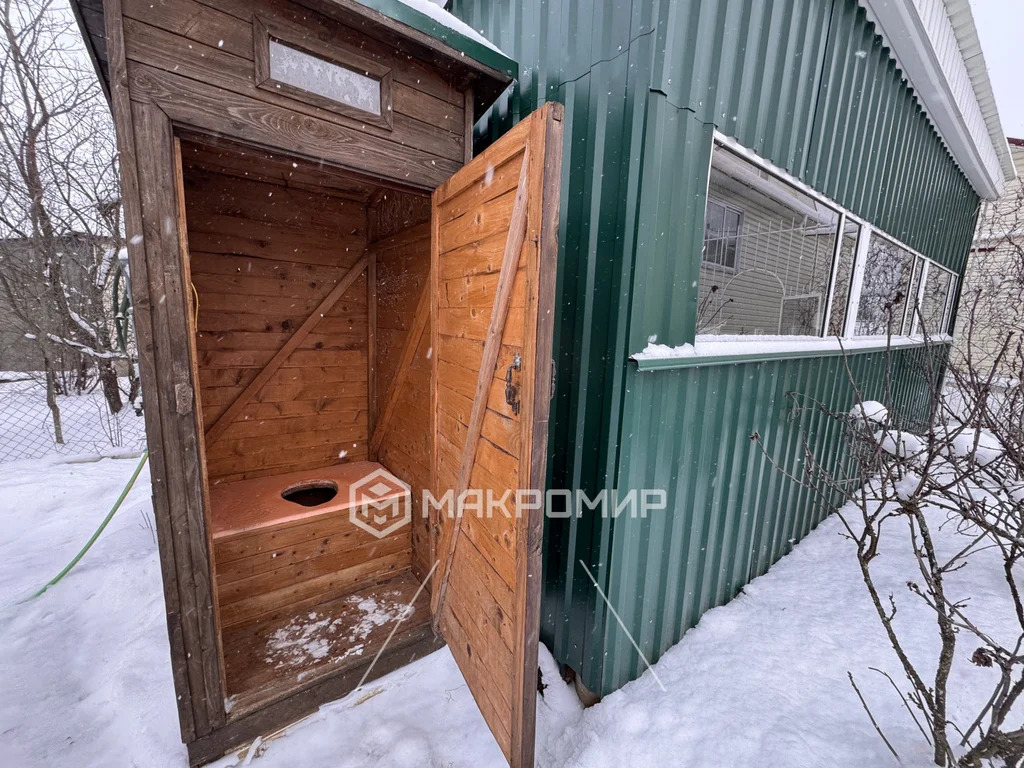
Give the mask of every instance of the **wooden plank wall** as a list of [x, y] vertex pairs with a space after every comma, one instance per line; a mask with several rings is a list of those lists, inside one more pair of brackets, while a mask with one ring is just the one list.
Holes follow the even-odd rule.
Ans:
[[[263, 0], [124, 0], [125, 51], [132, 100], [158, 103], [171, 119], [212, 131], [222, 130], [225, 117], [230, 117], [236, 138], [273, 145], [286, 139], [294, 152], [361, 169], [406, 184], [432, 189], [462, 165], [465, 155], [464, 95], [443, 79], [440, 73], [386, 45], [289, 1]], [[373, 126], [274, 91], [255, 87], [253, 17], [258, 14], [274, 21], [275, 27], [290, 30], [291, 37], [354, 52], [393, 69], [393, 129]]]
[[[197, 344], [200, 391], [204, 423], [213, 423], [364, 253], [366, 242], [366, 204], [333, 191], [315, 191], [206, 170], [205, 151], [188, 144], [184, 147], [185, 193], [192, 282], [198, 298]], [[344, 461], [365, 459], [367, 439], [367, 336], [366, 277], [362, 274], [219, 438], [207, 445], [207, 470], [212, 483], [321, 467]]]
[[[392, 196], [393, 204], [379, 205], [371, 216], [371, 231], [394, 233], [370, 245], [377, 262], [376, 396], [379, 414], [385, 406], [385, 401], [407, 342], [422, 291], [428, 287], [430, 256], [429, 197], [424, 205]], [[431, 450], [430, 395], [430, 329], [428, 320], [411, 360], [410, 368], [396, 394], [395, 411], [388, 422], [375, 459], [411, 486], [413, 498], [412, 550], [414, 574], [422, 580], [430, 570], [431, 549], [428, 523], [421, 510], [422, 490], [430, 487]]]

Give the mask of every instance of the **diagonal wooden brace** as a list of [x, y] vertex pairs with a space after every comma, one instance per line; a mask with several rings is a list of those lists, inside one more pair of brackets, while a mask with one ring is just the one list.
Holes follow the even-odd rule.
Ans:
[[456, 546], [462, 523], [462, 516], [459, 501], [468, 487], [480, 437], [491, 383], [500, 350], [503, 331], [508, 312], [514, 283], [527, 230], [527, 220], [529, 153], [528, 148], [524, 152], [519, 180], [484, 347], [455, 491], [456, 516], [451, 525], [445, 527], [440, 551], [444, 558], [435, 591], [436, 599], [432, 600], [433, 615], [432, 620], [434, 631], [438, 631]]
[[352, 284], [366, 268], [369, 258], [364, 254], [349, 270], [259, 373], [209, 427], [205, 430], [205, 440], [207, 447], [222, 436], [249, 402], [263, 387], [297, 347], [301, 344], [321, 319], [325, 316]]

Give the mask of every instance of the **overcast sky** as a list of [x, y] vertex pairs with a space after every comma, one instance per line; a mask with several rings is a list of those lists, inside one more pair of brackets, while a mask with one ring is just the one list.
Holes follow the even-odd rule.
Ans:
[[1007, 135], [1024, 139], [1024, 2], [1020, 0], [971, 0], [971, 5], [981, 41], [982, 48], [989, 71], [1003, 128]]

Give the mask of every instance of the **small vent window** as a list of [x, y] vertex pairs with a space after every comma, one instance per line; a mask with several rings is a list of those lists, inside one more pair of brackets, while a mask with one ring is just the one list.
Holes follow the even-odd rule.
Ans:
[[375, 115], [381, 115], [380, 95], [380, 81], [368, 76], [271, 39], [269, 43], [270, 77], [274, 80]]
[[262, 89], [284, 95], [301, 102], [372, 125], [391, 128], [391, 70], [378, 62], [338, 45], [327, 47], [284, 28], [278, 28], [257, 17], [254, 21], [256, 84]]

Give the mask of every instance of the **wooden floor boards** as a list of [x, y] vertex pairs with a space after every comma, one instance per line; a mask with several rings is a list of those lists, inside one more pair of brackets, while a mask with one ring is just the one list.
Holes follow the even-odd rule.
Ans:
[[234, 710], [245, 710], [314, 683], [326, 675], [335, 674], [373, 659], [401, 618], [400, 626], [388, 646], [397, 648], [407, 642], [412, 635], [429, 633], [429, 594], [425, 588], [413, 602], [420, 582], [407, 570], [381, 583], [283, 617], [226, 631], [222, 635], [228, 696]]

